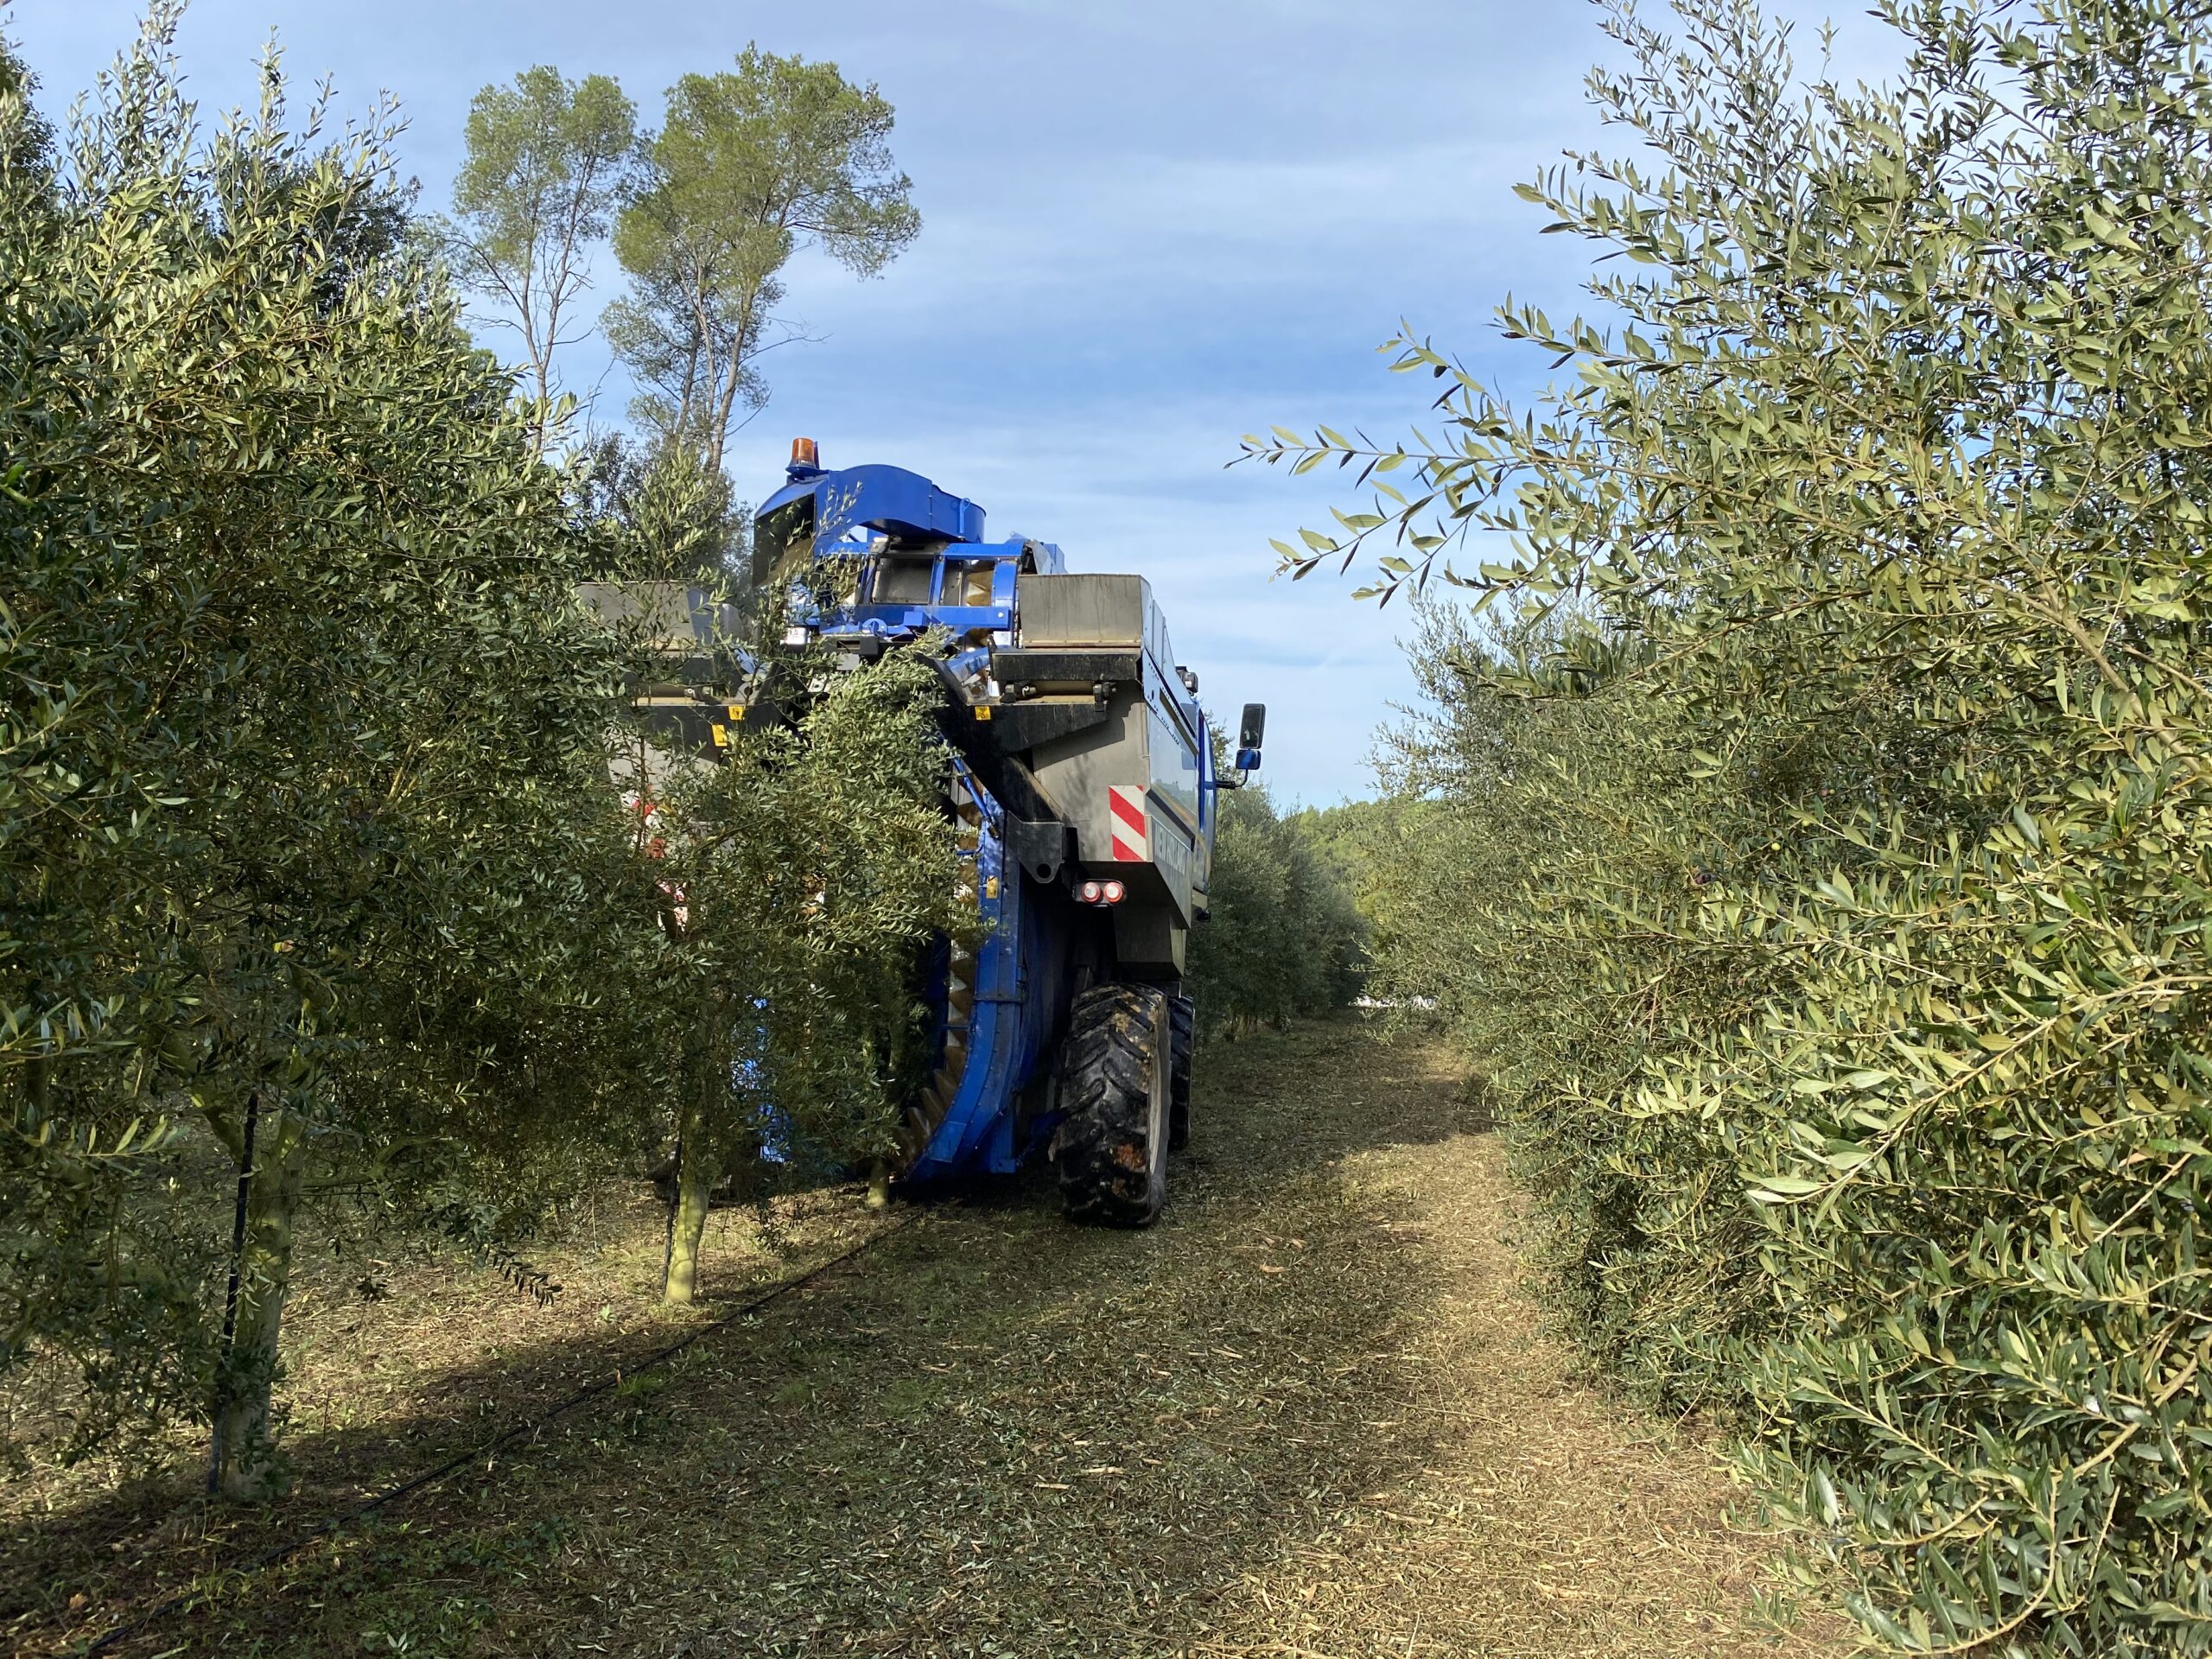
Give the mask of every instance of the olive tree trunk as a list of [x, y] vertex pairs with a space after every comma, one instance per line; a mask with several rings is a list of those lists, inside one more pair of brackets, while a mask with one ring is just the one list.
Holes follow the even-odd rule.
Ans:
[[240, 1150], [243, 1220], [232, 1266], [234, 1286], [226, 1301], [226, 1338], [214, 1400], [210, 1486], [226, 1497], [251, 1500], [269, 1496], [279, 1486], [282, 1472], [270, 1430], [270, 1400], [293, 1247], [294, 1221], [303, 1184], [306, 1124], [299, 1114], [279, 1108], [249, 1114]]
[[696, 1299], [699, 1251], [713, 1190], [722, 1172], [719, 1144], [700, 1112], [690, 1113], [678, 1141], [675, 1199], [671, 1211], [664, 1284], [664, 1302], [676, 1305], [691, 1305]]

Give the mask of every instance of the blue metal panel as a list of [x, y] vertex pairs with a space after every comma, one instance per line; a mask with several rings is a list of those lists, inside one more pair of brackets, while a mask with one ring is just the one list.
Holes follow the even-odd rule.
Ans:
[[1200, 745], [1198, 754], [1199, 787], [1199, 835], [1208, 849], [1211, 846], [1215, 831], [1217, 785], [1214, 770], [1211, 741]]
[[976, 950], [975, 998], [964, 1067], [944, 1119], [906, 1178], [918, 1183], [977, 1173], [1012, 1173], [1026, 1148], [1014, 1146], [1013, 1112], [1014, 1096], [1033, 1075], [1052, 1011], [1042, 1006], [1043, 982], [1024, 960], [1036, 929], [1024, 876], [1003, 857], [1003, 809], [957, 756], [953, 768], [981, 808], [982, 821], [970, 868], [984, 934]]
[[1001, 632], [1012, 626], [1011, 610], [993, 607], [893, 605], [851, 606], [823, 613], [816, 620], [823, 638], [833, 641], [848, 634], [876, 637], [893, 643], [912, 639], [932, 626], [944, 627], [957, 637], [976, 631]]
[[765, 517], [810, 494], [816, 500], [815, 538], [817, 548], [836, 541], [855, 527], [871, 529], [901, 537], [980, 543], [984, 532], [985, 512], [978, 505], [939, 489], [931, 480], [903, 468], [875, 464], [827, 472], [795, 464], [786, 471], [791, 481], [758, 506], [755, 517]]
[[[867, 635], [893, 642], [911, 639], [936, 626], [961, 637], [975, 632], [1004, 632], [1013, 627], [1015, 576], [1020, 557], [1038, 545], [1017, 539], [999, 543], [954, 543], [939, 549], [930, 582], [932, 594], [943, 592], [947, 563], [997, 562], [992, 575], [991, 603], [986, 606], [902, 601], [878, 602], [873, 599], [874, 571], [867, 575], [860, 602], [825, 613], [817, 620], [825, 636]], [[832, 544], [823, 556], [851, 556], [856, 548]]]

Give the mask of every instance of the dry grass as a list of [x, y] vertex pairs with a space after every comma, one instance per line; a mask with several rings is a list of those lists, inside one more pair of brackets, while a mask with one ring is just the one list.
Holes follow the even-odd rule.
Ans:
[[[712, 1319], [715, 1311], [673, 1312], [657, 1301], [665, 1214], [643, 1182], [612, 1183], [568, 1229], [575, 1242], [532, 1255], [563, 1287], [543, 1306], [473, 1262], [388, 1243], [381, 1257], [343, 1214], [302, 1229], [284, 1331], [284, 1374], [276, 1395], [295, 1478], [287, 1497], [270, 1507], [240, 1510], [204, 1501], [205, 1441], [192, 1434], [170, 1435], [152, 1472], [106, 1459], [66, 1469], [43, 1459], [0, 1488], [0, 1653], [69, 1652], [71, 1641], [299, 1535], [322, 1520], [474, 1445]], [[715, 1211], [704, 1244], [708, 1291], [727, 1304], [879, 1230], [849, 1189], [779, 1198], [767, 1212]], [[365, 1302], [355, 1287], [366, 1277], [379, 1287], [379, 1300]]]
[[[1141, 1236], [1069, 1230], [1037, 1183], [934, 1209], [878, 1250], [558, 1423], [512, 1460], [454, 1479], [269, 1573], [203, 1579], [207, 1600], [123, 1645], [128, 1654], [1145, 1655], [1808, 1656], [1844, 1652], [1832, 1626], [1774, 1632], [1751, 1614], [1761, 1550], [1722, 1524], [1727, 1491], [1701, 1444], [1632, 1416], [1573, 1379], [1518, 1290], [1497, 1146], [1468, 1121], [1452, 1074], [1435, 1052], [1345, 1022], [1213, 1052], [1201, 1075], [1198, 1135], [1162, 1225]], [[653, 1255], [652, 1217], [641, 1209], [596, 1267], [557, 1263], [569, 1290], [551, 1313], [505, 1300], [479, 1326], [483, 1287], [457, 1286], [442, 1317], [423, 1291], [377, 1326], [374, 1369], [355, 1329], [306, 1330], [298, 1394], [332, 1413], [329, 1431], [302, 1424], [308, 1493], [272, 1519], [154, 1526], [141, 1509], [121, 1552], [92, 1548], [118, 1498], [57, 1507], [41, 1524], [36, 1611], [15, 1628], [27, 1646], [111, 1626], [135, 1598], [283, 1533], [336, 1494], [410, 1467], [653, 1337], [631, 1312]], [[819, 1257], [870, 1224], [844, 1196], [792, 1206], [789, 1255]], [[759, 1274], [772, 1253], [717, 1258]]]

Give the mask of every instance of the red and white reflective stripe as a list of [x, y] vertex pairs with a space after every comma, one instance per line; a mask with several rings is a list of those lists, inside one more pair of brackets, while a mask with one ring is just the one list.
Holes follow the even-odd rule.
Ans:
[[1109, 818], [1113, 857], [1117, 861], [1149, 861], [1148, 830], [1144, 786], [1109, 786]]

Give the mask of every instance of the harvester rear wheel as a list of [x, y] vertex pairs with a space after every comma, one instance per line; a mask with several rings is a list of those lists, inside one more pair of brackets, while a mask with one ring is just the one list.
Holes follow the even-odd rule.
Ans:
[[1090, 988], [1076, 999], [1061, 1053], [1059, 1105], [1065, 1116], [1052, 1144], [1065, 1213], [1074, 1221], [1141, 1228], [1154, 1221], [1165, 1202], [1173, 1041], [1169, 1000], [1154, 986], [1112, 982]]
[[1170, 998], [1173, 1047], [1170, 1073], [1170, 1108], [1169, 1150], [1180, 1151], [1188, 1146], [1192, 1129], [1191, 1097], [1195, 1035], [1195, 1002], [1186, 995]]

